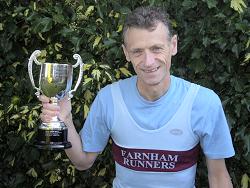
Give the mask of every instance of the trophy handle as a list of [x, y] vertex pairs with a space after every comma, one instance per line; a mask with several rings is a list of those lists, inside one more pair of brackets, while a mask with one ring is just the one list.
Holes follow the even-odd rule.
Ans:
[[75, 68], [79, 65], [80, 65], [80, 69], [77, 82], [73, 90], [69, 91], [68, 93], [68, 97], [70, 100], [73, 96], [73, 94], [71, 93], [75, 92], [79, 85], [81, 81], [83, 74], [83, 65], [85, 64], [83, 64], [81, 56], [79, 54], [75, 54], [74, 53], [73, 58], [77, 60], [77, 63], [73, 65], [73, 68]]
[[35, 94], [38, 98], [39, 97], [41, 90], [40, 88], [36, 87], [34, 81], [33, 77], [32, 68], [33, 60], [37, 65], [41, 65], [41, 64], [37, 59], [36, 57], [40, 55], [41, 51], [39, 50], [35, 50], [32, 54], [29, 59], [28, 68], [29, 77], [31, 81], [31, 83], [34, 89], [38, 90], [37, 91]]

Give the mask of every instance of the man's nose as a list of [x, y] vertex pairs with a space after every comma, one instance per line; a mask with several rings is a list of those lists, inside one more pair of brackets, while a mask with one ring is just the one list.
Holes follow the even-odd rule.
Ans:
[[146, 66], [152, 66], [150, 65], [154, 64], [155, 58], [154, 59], [154, 54], [148, 51], [147, 52], [146, 50], [144, 59], [145, 65]]

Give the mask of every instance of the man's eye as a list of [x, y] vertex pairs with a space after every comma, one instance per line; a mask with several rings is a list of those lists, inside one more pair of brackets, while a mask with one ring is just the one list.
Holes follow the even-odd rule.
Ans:
[[136, 56], [138, 56], [142, 54], [142, 50], [135, 50], [131, 52], [133, 53], [132, 54]]
[[150, 50], [152, 50], [152, 52], [160, 52], [161, 50], [161, 48], [159, 47], [154, 47]]

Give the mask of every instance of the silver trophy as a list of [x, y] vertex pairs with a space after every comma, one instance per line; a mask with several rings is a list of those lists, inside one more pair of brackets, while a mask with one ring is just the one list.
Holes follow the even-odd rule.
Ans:
[[[59, 100], [66, 96], [70, 99], [73, 97], [73, 92], [75, 92], [79, 85], [83, 76], [83, 64], [80, 55], [74, 53], [73, 58], [78, 62], [73, 65], [68, 64], [48, 63], [40, 63], [36, 57], [40, 55], [41, 51], [37, 50], [32, 53], [29, 59], [28, 67], [28, 71], [32, 86], [36, 89], [36, 96], [38, 97], [41, 93], [50, 98], [51, 103], [58, 105]], [[72, 147], [71, 143], [67, 139], [68, 131], [67, 127], [59, 118], [55, 116], [50, 122], [42, 122], [38, 129], [38, 133], [36, 146], [40, 149], [66, 149]], [[33, 60], [36, 64], [41, 66], [40, 71], [39, 83], [39, 87], [36, 88], [32, 72], [32, 68]], [[80, 69], [78, 79], [73, 90], [71, 90], [73, 73], [73, 68], [75, 68], [79, 65]]]

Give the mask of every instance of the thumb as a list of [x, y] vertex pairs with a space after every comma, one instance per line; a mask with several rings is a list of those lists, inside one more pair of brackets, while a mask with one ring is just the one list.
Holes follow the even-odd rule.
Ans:
[[50, 98], [48, 98], [48, 97], [44, 95], [41, 95], [38, 97], [39, 101], [46, 103], [50, 102]]

